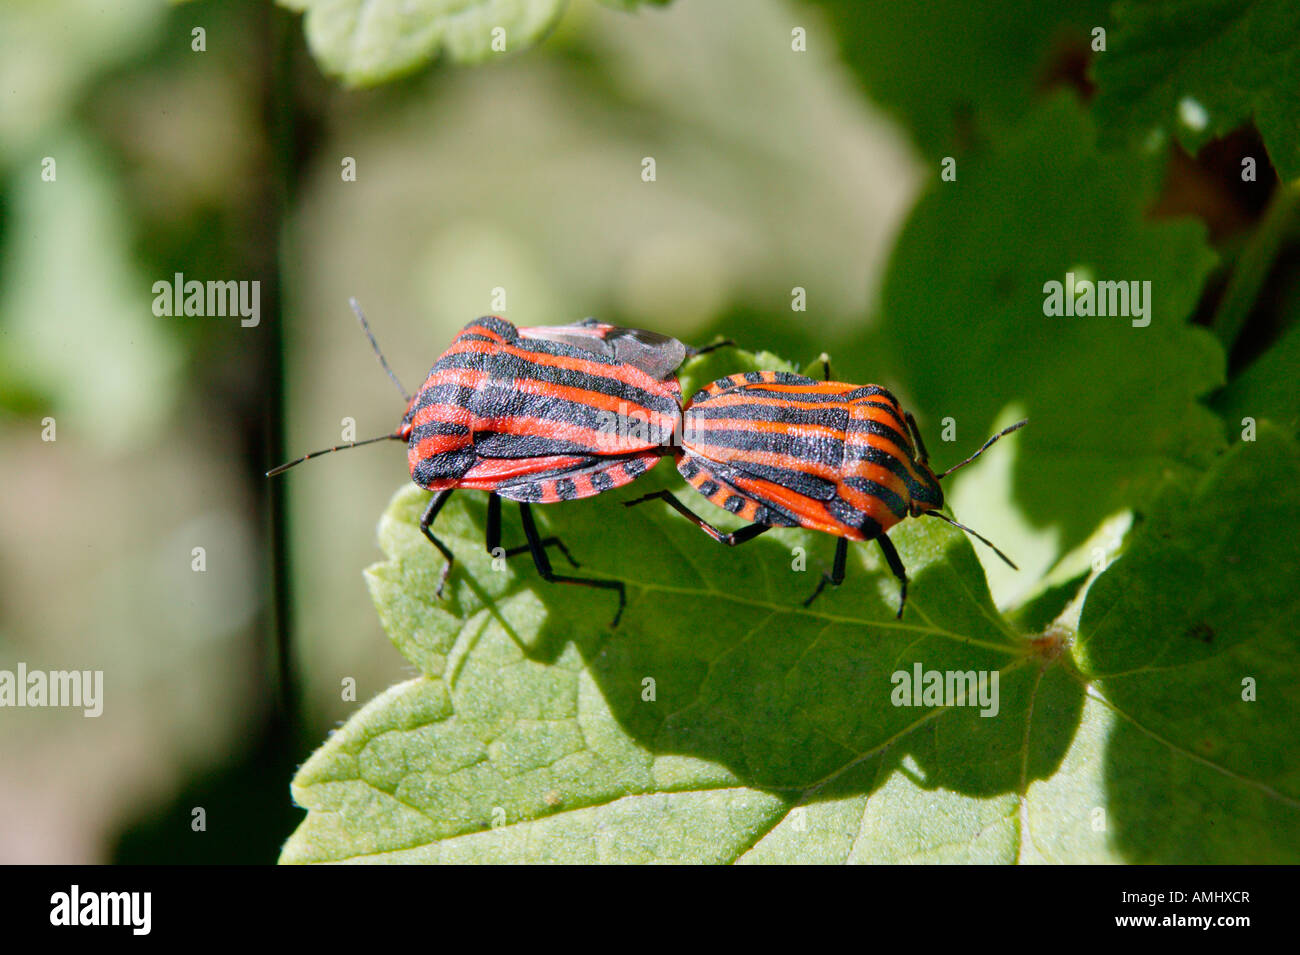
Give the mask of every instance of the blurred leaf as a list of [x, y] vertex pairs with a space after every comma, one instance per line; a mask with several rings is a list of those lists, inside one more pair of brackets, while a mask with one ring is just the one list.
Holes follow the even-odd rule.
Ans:
[[[0, 88], [5, 91], [5, 108], [0, 111], [0, 163], [7, 164], [29, 158], [28, 154], [39, 149], [38, 156], [50, 155], [50, 132], [65, 124], [85, 90], [93, 85], [95, 77], [140, 54], [163, 33], [167, 9], [153, 0], [121, 0], [107, 4], [94, 0], [42, 0], [38, 2], [0, 4]], [[35, 165], [23, 169], [28, 174], [40, 168]]]
[[[1264, 423], [1257, 442], [1237, 444], [1208, 474], [1193, 482], [1181, 482], [1158, 502], [1126, 554], [1092, 584], [1073, 651], [1111, 725], [1104, 768], [1115, 840], [1125, 857], [1136, 862], [1186, 863], [1296, 863], [1300, 858], [1300, 773], [1293, 755], [1296, 725], [1300, 725], [1300, 649], [1294, 637], [1300, 622], [1300, 599], [1292, 573], [1300, 564], [1300, 451], [1291, 437]], [[1255, 690], [1245, 702], [1247, 680]]]
[[51, 136], [46, 145], [57, 161], [55, 182], [41, 181], [36, 161], [12, 179], [7, 196], [11, 204], [0, 263], [0, 369], [17, 371], [17, 385], [4, 389], [20, 408], [34, 397], [48, 396], [52, 402], [36, 412], [67, 418], [76, 432], [102, 446], [116, 448], [157, 433], [167, 419], [179, 380], [180, 350], [164, 328], [166, 321], [152, 315], [152, 279], [141, 274], [128, 253], [132, 238], [111, 163], [100, 149], [78, 134]]
[[443, 49], [451, 59], [465, 63], [480, 62], [493, 56], [493, 30], [505, 30], [506, 53], [530, 47], [549, 31], [565, 8], [565, 0], [280, 0], [282, 5], [305, 13], [305, 28], [308, 45], [324, 72], [341, 77], [350, 86], [374, 85], [407, 74], [433, 60]]
[[1104, 136], [1142, 141], [1155, 129], [1167, 137], [1172, 132], [1189, 152], [1253, 119], [1282, 180], [1300, 178], [1300, 130], [1295, 119], [1300, 113], [1300, 20], [1293, 0], [1146, 0], [1116, 3], [1113, 14], [1118, 25], [1110, 39], [1109, 50], [1094, 62], [1099, 91], [1095, 108]]
[[1296, 302], [1294, 322], [1275, 344], [1235, 378], [1215, 399], [1214, 406], [1224, 417], [1230, 435], [1239, 436], [1243, 427], [1242, 418], [1270, 419], [1294, 434], [1300, 432], [1300, 390], [1296, 384], [1296, 369], [1300, 367], [1300, 300]]
[[975, 138], [1015, 123], [1028, 110], [1045, 85], [1070, 80], [1071, 56], [1082, 64], [1088, 53], [1091, 29], [1105, 25], [1108, 1], [1020, 0], [995, 4], [975, 4], [954, 0], [909, 4], [878, 0], [819, 0], [839, 38], [843, 55], [874, 100], [898, 113], [926, 154], [934, 156], [959, 153]]
[[[953, 465], [991, 433], [1000, 412], [1012, 402], [1025, 407], [1031, 424], [1017, 435], [1015, 496], [1034, 525], [1060, 527], [1059, 551], [1069, 551], [1105, 517], [1145, 498], [1168, 472], [1204, 465], [1224, 443], [1220, 424], [1196, 399], [1222, 382], [1224, 355], [1209, 333], [1185, 324], [1214, 258], [1197, 223], [1144, 220], [1144, 212], [1158, 168], [1156, 161], [1097, 154], [1088, 119], [1068, 97], [1062, 97], [1040, 109], [994, 153], [960, 161], [955, 182], [942, 182], [921, 202], [900, 238], [884, 290], [884, 336], [891, 341], [923, 424], [952, 416], [957, 431], [955, 447], [929, 447], [939, 467]], [[1050, 317], [1044, 314], [1046, 282], [1065, 282], [1070, 271], [1100, 281], [1150, 281], [1148, 327], [1134, 327], [1127, 317]]]

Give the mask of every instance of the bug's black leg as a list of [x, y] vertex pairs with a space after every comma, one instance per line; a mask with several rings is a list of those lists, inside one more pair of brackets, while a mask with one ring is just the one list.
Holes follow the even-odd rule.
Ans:
[[[487, 552], [494, 556], [501, 543], [501, 499], [499, 495], [490, 493], [486, 522], [485, 544]], [[541, 539], [541, 547], [555, 546], [560, 550], [571, 565], [576, 568], [580, 566], [562, 542], [556, 536]], [[502, 557], [507, 558], [531, 551], [529, 545], [525, 544], [502, 551]]]
[[491, 555], [501, 545], [501, 499], [497, 494], [489, 492], [489, 495], [485, 526], [485, 545], [487, 552]]
[[841, 536], [837, 543], [832, 570], [830, 573], [824, 573], [816, 589], [810, 597], [805, 600], [803, 605], [808, 608], [821, 593], [828, 584], [837, 587], [845, 580], [846, 571], [847, 551], [849, 540]]
[[420, 530], [445, 558], [447, 562], [441, 574], [438, 587], [436, 591], [436, 597], [441, 598], [455, 560], [451, 551], [431, 532], [431, 525], [453, 490], [449, 488], [434, 492], [420, 522]]
[[616, 627], [626, 604], [625, 587], [621, 581], [605, 580], [564, 576], [553, 573], [545, 548], [545, 544], [538, 531], [528, 503], [519, 502], [521, 521], [528, 543], [527, 548], [530, 552], [539, 575], [548, 582], [567, 583], [617, 591], [619, 599], [618, 609], [610, 625]]
[[823, 366], [823, 377], [825, 381], [832, 381], [832, 375], [829, 357], [823, 353], [823, 355], [819, 358]]
[[920, 431], [915, 419], [911, 412], [905, 412], [905, 418], [910, 431], [919, 453], [918, 461], [922, 464], [928, 464], [928, 452], [921, 437]]
[[876, 539], [892, 572], [900, 582], [900, 601], [897, 613], [896, 619], [902, 618], [907, 595], [908, 580], [905, 568], [898, 553], [887, 535], [882, 533]]
[[[551, 536], [542, 539], [541, 546], [546, 547], [554, 546], [561, 552], [572, 567], [578, 568], [582, 565], [573, 557], [567, 548], [559, 538]], [[506, 550], [505, 554], [507, 558], [530, 550], [529, 546], [526, 544]]]
[[736, 343], [730, 339], [723, 339], [719, 341], [702, 347], [698, 347], [687, 346], [687, 353], [688, 357], [694, 357], [708, 353], [723, 347], [735, 347]]
[[[572, 567], [578, 568], [582, 565], [574, 558], [560, 539], [554, 536], [541, 539], [540, 546], [544, 548], [553, 546], [560, 550]], [[528, 543], [504, 550], [504, 557], [509, 558], [532, 550]]]
[[624, 502], [624, 506], [631, 506], [656, 499], [663, 500], [715, 540], [729, 546], [736, 546], [750, 540], [771, 529], [773, 525], [759, 524], [751, 524], [730, 533], [724, 533], [694, 513], [667, 490], [661, 490], [631, 501]]

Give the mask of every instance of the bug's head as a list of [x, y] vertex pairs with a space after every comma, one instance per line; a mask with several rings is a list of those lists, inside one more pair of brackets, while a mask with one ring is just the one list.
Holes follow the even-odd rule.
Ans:
[[939, 480], [928, 463], [917, 461], [913, 466], [920, 480], [907, 479], [910, 499], [909, 513], [913, 518], [928, 512], [944, 507], [944, 496]]
[[413, 428], [413, 420], [415, 413], [415, 406], [418, 395], [410, 397], [403, 416], [397, 428], [394, 433], [395, 438], [404, 442], [409, 442]]
[[916, 517], [944, 506], [944, 495], [939, 482], [942, 475], [936, 475], [929, 464], [928, 453], [915, 418], [910, 412], [903, 412], [892, 395], [888, 395], [893, 404], [894, 413], [906, 422], [907, 431], [901, 437], [907, 444], [906, 453], [910, 467], [902, 477], [907, 487], [909, 502], [909, 516]]

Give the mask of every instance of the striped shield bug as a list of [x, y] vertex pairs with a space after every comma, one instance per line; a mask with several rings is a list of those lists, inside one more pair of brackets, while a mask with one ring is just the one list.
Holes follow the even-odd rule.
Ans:
[[[681, 421], [681, 393], [674, 371], [686, 357], [731, 343], [727, 341], [695, 350], [672, 338], [588, 320], [571, 325], [518, 328], [500, 317], [486, 316], [468, 323], [434, 364], [421, 388], [412, 397], [401, 385], [383, 355], [355, 299], [351, 304], [382, 366], [408, 403], [395, 432], [310, 453], [266, 472], [273, 476], [318, 455], [383, 440], [400, 440], [408, 443], [408, 467], [413, 482], [434, 493], [420, 520], [420, 530], [446, 560], [436, 593], [441, 597], [455, 561], [451, 550], [431, 531], [434, 520], [456, 488], [488, 491], [486, 546], [489, 553], [510, 557], [528, 551], [543, 579], [617, 591], [619, 601], [615, 626], [626, 603], [623, 582], [556, 574], [546, 548], [557, 547], [573, 567], [580, 566], [559, 538], [540, 536], [530, 505], [585, 498], [627, 484], [650, 469], [668, 450]], [[501, 499], [518, 501], [526, 545], [501, 550]]]
[[1000, 438], [1027, 424], [1023, 420], [997, 433], [969, 458], [937, 475], [932, 469], [914, 417], [884, 387], [831, 382], [828, 365], [825, 382], [785, 372], [761, 371], [733, 375], [713, 382], [697, 394], [685, 408], [682, 446], [674, 451], [678, 470], [693, 487], [713, 503], [752, 523], [727, 534], [702, 519], [666, 490], [624, 503], [628, 506], [661, 499], [720, 542], [735, 547], [775, 527], [806, 527], [839, 536], [833, 564], [803, 606], [809, 606], [828, 584], [838, 586], [845, 578], [848, 541], [877, 541], [890, 569], [901, 585], [897, 617], [902, 618], [909, 578], [886, 531], [906, 517], [933, 516], [956, 526], [987, 545], [1014, 570], [1016, 565], [987, 539], [938, 510], [945, 505], [940, 480], [974, 460]]

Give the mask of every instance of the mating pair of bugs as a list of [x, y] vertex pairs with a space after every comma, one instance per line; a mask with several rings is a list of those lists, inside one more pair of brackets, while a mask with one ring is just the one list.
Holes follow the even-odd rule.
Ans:
[[[406, 441], [411, 480], [433, 493], [419, 529], [446, 559], [436, 594], [442, 596], [455, 556], [431, 530], [437, 515], [455, 488], [488, 491], [486, 546], [490, 553], [512, 556], [528, 551], [544, 580], [616, 590], [619, 603], [612, 625], [617, 625], [627, 600], [623, 582], [554, 573], [546, 548], [557, 547], [574, 567], [579, 566], [560, 540], [539, 534], [530, 506], [584, 498], [628, 484], [670, 453], [685, 480], [712, 502], [750, 523], [731, 534], [719, 530], [665, 490], [624, 503], [628, 506], [661, 499], [720, 543], [735, 547], [775, 527], [806, 527], [838, 536], [833, 565], [804, 605], [845, 578], [848, 541], [876, 541], [900, 586], [899, 619], [906, 603], [908, 575], [886, 531], [906, 517], [927, 515], [943, 519], [979, 539], [1014, 569], [1015, 565], [986, 539], [938, 510], [945, 504], [939, 480], [978, 457], [996, 440], [1026, 424], [1024, 420], [996, 434], [968, 459], [936, 475], [914, 419], [884, 387], [831, 382], [828, 362], [823, 381], [775, 370], [740, 373], [712, 382], [683, 407], [676, 371], [685, 359], [733, 343], [723, 342], [697, 349], [653, 332], [611, 326], [590, 318], [573, 325], [518, 328], [497, 316], [480, 317], [465, 327], [437, 361], [414, 398], [405, 391], [387, 363], [355, 299], [352, 306], [385, 371], [408, 401], [406, 410], [395, 432], [310, 453], [267, 472], [270, 477], [320, 454], [387, 440]], [[526, 545], [501, 551], [501, 497], [518, 501]]]

